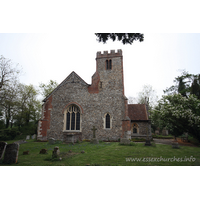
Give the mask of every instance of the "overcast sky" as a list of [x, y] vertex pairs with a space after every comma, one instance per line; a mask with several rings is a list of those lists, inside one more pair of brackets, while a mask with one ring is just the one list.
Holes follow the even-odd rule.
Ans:
[[116, 41], [115, 42], [109, 41], [105, 44], [97, 42], [96, 37], [93, 32], [81, 33], [81, 38], [79, 33], [65, 33], [61, 34], [57, 33], [52, 34], [38, 33], [32, 34], [28, 33], [24, 34], [18, 33], [0, 33], [0, 55], [12, 59], [13, 63], [19, 63], [19, 66], [23, 68], [23, 74], [20, 78], [21, 82], [38, 86], [40, 82], [47, 83], [50, 79], [55, 80], [60, 84], [73, 70], [89, 84], [91, 84], [91, 78], [95, 71], [96, 67], [96, 52], [99, 51], [122, 49], [123, 55], [125, 94], [127, 96], [137, 97], [138, 92], [142, 91], [143, 84], [150, 84], [160, 97], [163, 93], [163, 90], [172, 85], [175, 77], [181, 74], [181, 70], [185, 70], [192, 74], [196, 74], [200, 73], [200, 34], [182, 33], [144, 33], [144, 42], [139, 42], [135, 41], [132, 45], [124, 45], [120, 42]]
[[[20, 79], [22, 83], [38, 86], [40, 82], [47, 83], [50, 79], [55, 80], [59, 83], [65, 79], [73, 70], [89, 84], [91, 83], [91, 77], [95, 71], [96, 64], [95, 60], [97, 51], [123, 49], [125, 95], [135, 97], [144, 84], [150, 84], [161, 97], [163, 90], [172, 85], [174, 78], [180, 74], [179, 69], [183, 69], [194, 74], [200, 73], [200, 61], [199, 0], [182, 1], [178, 0], [150, 0], [135, 1], [131, 0], [115, 1], [109, 0], [93, 1], [87, 0], [83, 1], [49, 0], [1, 0], [0, 23], [0, 54], [23, 67], [24, 74]], [[155, 199], [163, 198], [163, 193], [166, 198], [176, 197], [180, 198], [180, 194], [175, 191], [166, 193], [169, 181], [171, 188], [177, 188], [177, 182], [170, 182], [173, 176], [179, 181], [178, 189], [184, 188], [186, 179], [181, 175], [185, 172], [185, 168], [151, 168], [151, 172], [142, 168], [137, 173], [133, 173], [133, 168], [112, 168], [106, 167], [102, 174], [102, 168], [96, 168], [95, 175], [91, 172], [91, 168], [86, 168], [74, 171], [70, 167], [71, 173], [66, 173], [66, 168], [60, 168], [53, 173], [55, 180], [49, 174], [52, 174], [52, 169], [48, 168], [29, 171], [24, 169], [18, 173], [14, 170], [7, 169], [2, 186], [12, 185], [13, 196], [19, 193], [22, 183], [25, 191], [35, 187], [40, 176], [46, 181], [43, 189], [31, 194], [36, 199], [39, 193], [40, 197], [52, 199], [61, 198], [65, 195], [66, 188], [70, 188], [71, 195], [81, 197], [90, 187], [90, 193], [103, 198], [126, 198], [138, 194], [139, 199], [147, 197], [153, 192], [151, 185], [155, 186], [160, 193], [153, 194]], [[118, 42], [109, 42], [105, 44], [101, 44], [96, 41], [95, 33], [110, 32], [144, 33], [144, 43], [135, 42], [131, 45], [123, 45]], [[192, 193], [182, 193], [181, 198], [195, 198], [198, 194], [198, 184], [188, 184], [187, 189], [193, 191]], [[199, 168], [190, 170], [189, 182], [194, 183], [199, 177]], [[48, 191], [54, 181], [58, 183], [55, 188], [59, 187], [58, 192], [43, 193], [44, 189]], [[19, 186], [10, 184], [10, 177], [15, 177], [20, 182]], [[3, 187], [4, 195], [12, 195], [9, 187]], [[116, 188], [123, 192], [113, 193]], [[103, 193], [98, 190], [103, 187]], [[76, 191], [79, 186], [79, 195]], [[72, 184], [78, 186], [72, 188]], [[135, 187], [137, 192], [133, 191]]]

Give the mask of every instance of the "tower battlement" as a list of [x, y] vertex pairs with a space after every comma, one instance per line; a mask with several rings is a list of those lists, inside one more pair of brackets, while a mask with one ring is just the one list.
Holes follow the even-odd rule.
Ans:
[[107, 52], [109, 51], [103, 51], [103, 55], [100, 50], [99, 52], [98, 50], [97, 55], [96, 57], [98, 58], [111, 57], [117, 57], [122, 56], [122, 50], [120, 49], [118, 49], [116, 53], [115, 50], [110, 50], [110, 53]]

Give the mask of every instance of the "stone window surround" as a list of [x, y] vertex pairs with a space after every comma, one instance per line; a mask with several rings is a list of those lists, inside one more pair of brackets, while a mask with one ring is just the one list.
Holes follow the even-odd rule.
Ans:
[[[63, 124], [63, 132], [73, 133], [72, 132], [74, 133], [77, 132], [82, 132], [82, 125], [81, 127], [82, 121], [82, 108], [80, 108], [80, 106], [76, 104], [74, 102], [69, 104], [68, 104], [66, 108], [65, 106], [65, 109], [63, 113], [64, 117]], [[73, 105], [79, 108], [80, 116], [80, 130], [66, 130], [66, 124], [67, 126], [66, 120], [67, 122], [66, 118], [67, 112], [68, 112], [68, 108], [71, 106], [74, 106]]]
[[[133, 124], [132, 122], [131, 129], [131, 134], [139, 134], [139, 125], [138, 124], [134, 122]], [[133, 128], [136, 128], [137, 129], [137, 133], [133, 133]]]
[[[113, 118], [109, 112], [107, 112], [107, 114], [106, 112], [102, 118], [103, 120], [103, 126], [104, 130], [111, 130], [112, 128], [112, 122]], [[106, 128], [106, 115], [109, 114], [110, 116], [110, 128]]]
[[106, 59], [105, 64], [105, 69], [108, 70], [112, 70], [112, 59]]

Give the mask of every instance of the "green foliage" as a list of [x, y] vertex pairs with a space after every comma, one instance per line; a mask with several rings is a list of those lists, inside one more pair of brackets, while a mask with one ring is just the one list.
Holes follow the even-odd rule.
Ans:
[[181, 76], [176, 77], [174, 81], [175, 83], [175, 85], [173, 85], [165, 90], [164, 89], [164, 93], [170, 95], [170, 94], [179, 93], [183, 96], [187, 97], [191, 94], [192, 94], [196, 95], [199, 100], [200, 98], [200, 74], [195, 75], [193, 74], [189, 74], [188, 72], [184, 71], [183, 71], [181, 75]]
[[44, 98], [48, 96], [58, 85], [59, 84], [55, 81], [51, 80], [46, 84], [42, 83], [39, 84], [39, 86], [41, 90], [41, 94], [42, 94]]
[[[193, 165], [200, 166], [200, 148], [194, 147], [181, 146], [181, 149], [172, 149], [171, 145], [156, 144], [156, 148], [154, 147], [148, 147], [144, 146], [144, 143], [137, 143], [133, 146], [119, 145], [119, 142], [113, 142], [108, 145], [104, 142], [96, 145], [86, 142], [74, 145], [68, 144], [59, 144], [60, 156], [63, 159], [60, 161], [52, 159], [52, 152], [54, 149], [55, 145], [49, 145], [48, 142], [36, 142], [32, 140], [28, 140], [27, 143], [21, 144], [19, 149], [18, 160], [18, 164], [12, 164], [12, 166], [87, 166], [92, 166], [96, 165], [103, 166], [153, 166], [157, 165], [162, 166], [189, 166]], [[190, 158], [192, 155], [196, 160], [193, 162], [172, 162], [168, 161], [150, 162], [135, 161], [135, 162], [127, 160], [127, 158], [136, 158], [140, 159], [147, 158], [170, 158], [174, 157], [179, 158]], [[47, 149], [48, 154], [39, 154], [41, 149]], [[29, 155], [23, 155], [23, 152], [29, 150]], [[13, 140], [11, 141], [7, 141], [8, 144], [14, 142]], [[7, 164], [1, 163], [0, 166], [4, 166]], [[81, 152], [83, 149], [85, 152], [83, 155]], [[72, 150], [72, 153], [69, 153], [69, 150]]]
[[107, 43], [106, 42], [107, 40], [112, 39], [114, 42], [117, 38], [118, 41], [122, 41], [123, 44], [132, 44], [133, 42], [134, 41], [139, 40], [141, 43], [144, 39], [144, 35], [140, 33], [95, 33], [95, 34], [97, 37], [99, 42]]
[[152, 119], [153, 119], [157, 118], [154, 116], [159, 116], [160, 124], [163, 128], [165, 127], [169, 130], [171, 134], [177, 137], [183, 134], [183, 132], [187, 132], [200, 141], [200, 102], [195, 95], [190, 95], [188, 98], [184, 97], [180, 94], [175, 94], [173, 95], [163, 96], [163, 97], [159, 102], [159, 108], [157, 111], [156, 109], [151, 113]]
[[0, 141], [4, 141], [11, 140], [15, 139], [16, 137], [17, 136], [21, 134], [19, 131], [12, 129], [2, 129], [4, 130], [0, 130]]

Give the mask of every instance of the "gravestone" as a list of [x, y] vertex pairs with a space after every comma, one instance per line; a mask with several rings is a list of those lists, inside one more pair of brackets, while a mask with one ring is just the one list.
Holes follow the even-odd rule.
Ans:
[[54, 148], [54, 149], [52, 153], [52, 158], [58, 158], [60, 154], [60, 151], [58, 146], [57, 146], [55, 147]]
[[128, 139], [131, 139], [131, 131], [126, 131], [125, 133], [125, 137]]
[[14, 142], [15, 144], [18, 143], [19, 145], [24, 143], [28, 143], [24, 140], [22, 140]]
[[179, 149], [180, 147], [179, 148], [179, 143], [177, 141], [173, 141], [172, 144], [172, 148], [174, 148]]
[[49, 144], [55, 144], [56, 142], [57, 141], [53, 138], [50, 138], [49, 140]]
[[24, 150], [23, 155], [28, 155], [29, 153], [29, 151], [25, 151]]
[[35, 139], [36, 138], [36, 134], [35, 134], [30, 137], [33, 139]]
[[26, 138], [26, 140], [29, 140], [30, 139], [30, 135], [27, 135]]
[[10, 164], [17, 163], [18, 157], [19, 145], [18, 143], [14, 143], [12, 144], [8, 144], [6, 147], [4, 158], [4, 163]]
[[47, 154], [47, 149], [41, 149], [40, 152], [40, 154]]
[[99, 144], [99, 141], [96, 137], [95, 131], [97, 130], [94, 125], [92, 129], [91, 129], [93, 132], [93, 137], [91, 141], [91, 143], [95, 144]]
[[3, 158], [3, 157], [6, 147], [7, 143], [5, 142], [0, 142], [0, 162]]
[[145, 146], [151, 146], [152, 145], [150, 140], [148, 136], [145, 143]]
[[121, 138], [120, 140], [120, 144], [126, 145], [130, 145], [130, 140], [126, 138]]

